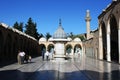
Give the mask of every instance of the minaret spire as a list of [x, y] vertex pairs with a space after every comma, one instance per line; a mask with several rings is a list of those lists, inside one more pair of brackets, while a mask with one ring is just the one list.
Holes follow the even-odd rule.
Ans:
[[87, 21], [91, 21], [90, 12], [88, 9], [86, 12], [86, 16], [85, 20]]
[[61, 19], [59, 19], [59, 26], [62, 26], [61, 23], [62, 25], [61, 20]]
[[90, 11], [88, 9], [86, 12], [85, 22], [86, 21], [87, 34], [87, 39], [91, 38], [90, 37], [90, 20], [91, 22]]

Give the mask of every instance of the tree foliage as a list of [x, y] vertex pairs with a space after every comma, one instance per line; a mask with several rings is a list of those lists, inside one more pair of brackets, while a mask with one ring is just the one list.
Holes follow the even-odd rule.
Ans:
[[74, 36], [73, 32], [70, 32], [69, 36], [72, 40], [74, 37]]
[[29, 18], [27, 24], [25, 25], [26, 31], [25, 29], [25, 33], [37, 39], [38, 40], [39, 39], [39, 35], [36, 28], [37, 24], [33, 22], [32, 18]]
[[23, 32], [23, 24], [24, 23], [20, 22], [21, 23], [15, 22], [13, 26], [13, 28], [18, 29], [18, 30]]
[[41, 33], [39, 35], [39, 39], [45, 36]]
[[84, 35], [78, 34], [76, 35], [71, 32], [68, 34], [68, 38], [69, 36], [72, 40], [73, 39], [77, 37], [81, 39], [81, 41], [85, 40], [85, 39]]
[[45, 36], [47, 40], [51, 37], [53, 36], [48, 32], [47, 32]]
[[85, 37], [82, 35], [78, 34], [79, 35], [74, 36], [80, 38], [82, 42], [83, 41], [85, 40]]

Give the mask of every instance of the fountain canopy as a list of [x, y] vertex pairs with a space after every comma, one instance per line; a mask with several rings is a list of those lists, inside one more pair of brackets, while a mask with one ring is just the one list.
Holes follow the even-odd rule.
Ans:
[[61, 24], [61, 18], [59, 21], [59, 27], [58, 28], [53, 35], [53, 39], [49, 40], [52, 41], [70, 41], [67, 39], [67, 35], [64, 30]]
[[65, 33], [63, 28], [61, 27], [63, 26], [59, 26], [55, 33], [54, 32], [53, 38], [56, 39], [66, 39], [67, 37], [66, 33]]

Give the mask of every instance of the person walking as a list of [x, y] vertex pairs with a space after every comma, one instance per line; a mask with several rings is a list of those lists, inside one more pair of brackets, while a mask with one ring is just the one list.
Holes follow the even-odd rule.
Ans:
[[29, 62], [31, 62], [32, 57], [29, 55]]
[[42, 50], [42, 60], [44, 61], [45, 52], [46, 51]]
[[24, 50], [23, 52], [20, 52], [19, 55], [21, 60], [21, 64], [25, 63], [24, 62], [25, 54]]
[[49, 58], [49, 51], [47, 50], [45, 54], [46, 58], [47, 62]]
[[27, 64], [29, 60], [29, 55], [26, 54], [24, 58], [24, 60]]
[[18, 51], [17, 59], [18, 63], [18, 64], [22, 64], [21, 63], [20, 51]]

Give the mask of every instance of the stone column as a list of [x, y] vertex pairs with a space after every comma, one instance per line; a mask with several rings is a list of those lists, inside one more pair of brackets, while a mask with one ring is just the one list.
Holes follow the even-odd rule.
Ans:
[[119, 22], [118, 31], [118, 40], [119, 46], [118, 44], [119, 50], [119, 64], [120, 62], [120, 20], [119, 18]]
[[98, 48], [96, 48], [95, 53], [96, 59], [98, 59]]
[[71, 55], [75, 54], [74, 53], [73, 50], [74, 50], [72, 47], [71, 51]]
[[102, 32], [101, 27], [100, 25], [99, 32], [99, 59], [101, 59], [102, 61], [103, 57], [103, 45], [102, 36]]
[[111, 54], [110, 45], [111, 47], [110, 42], [110, 24], [108, 20], [107, 29], [107, 61], [111, 61]]

